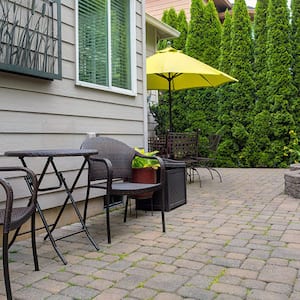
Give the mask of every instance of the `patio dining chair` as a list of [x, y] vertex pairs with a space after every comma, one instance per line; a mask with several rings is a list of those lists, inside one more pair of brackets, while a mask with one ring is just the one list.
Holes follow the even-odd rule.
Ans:
[[[38, 271], [39, 269], [36, 246], [35, 233], [35, 215], [38, 183], [35, 174], [29, 169], [22, 167], [0, 167], [0, 172], [7, 174], [10, 172], [22, 172], [32, 185], [27, 206], [15, 207], [14, 203], [14, 198], [12, 185], [4, 177], [0, 177], [1, 195], [5, 195], [6, 200], [5, 207], [0, 209], [0, 224], [3, 228], [2, 255], [4, 279], [7, 299], [12, 299], [12, 295], [9, 271], [9, 249], [15, 240], [21, 226], [31, 218], [31, 235], [32, 247], [35, 270]], [[13, 238], [9, 241], [9, 232], [14, 232]]]
[[180, 161], [185, 162], [187, 170], [186, 174], [189, 179], [189, 183], [194, 182], [194, 174], [197, 174], [201, 188], [201, 178], [199, 173], [195, 166], [197, 162], [196, 158], [198, 154], [198, 146], [199, 132], [198, 130], [194, 132], [173, 132], [169, 131], [167, 134], [167, 153], [169, 158]]
[[214, 172], [218, 175], [220, 182], [222, 182], [222, 178], [221, 174], [217, 169], [213, 167], [213, 162], [215, 161], [216, 157], [217, 150], [221, 139], [221, 135], [215, 134], [213, 134], [209, 136], [209, 142], [208, 149], [209, 155], [207, 156], [202, 156], [200, 155], [192, 157], [197, 161], [194, 163], [194, 167], [198, 166], [206, 168], [209, 172], [211, 176], [212, 179], [214, 179], [213, 172]]
[[162, 158], [155, 157], [159, 162], [160, 165], [157, 183], [138, 183], [132, 182], [132, 161], [135, 156], [145, 157], [124, 143], [115, 139], [104, 137], [94, 137], [92, 138], [88, 138], [82, 143], [81, 148], [86, 149], [94, 149], [98, 150], [98, 154], [93, 156], [89, 159], [88, 182], [86, 198], [83, 217], [85, 222], [86, 220], [90, 189], [93, 188], [105, 190], [104, 203], [106, 214], [106, 222], [108, 243], [111, 243], [110, 220], [110, 205], [112, 202], [114, 196], [127, 196], [126, 201], [125, 208], [124, 223], [126, 220], [127, 211], [128, 205], [128, 197], [136, 199], [135, 195], [151, 192], [159, 192], [161, 201], [160, 205], [162, 222], [162, 229], [165, 233], [164, 198], [165, 167]]

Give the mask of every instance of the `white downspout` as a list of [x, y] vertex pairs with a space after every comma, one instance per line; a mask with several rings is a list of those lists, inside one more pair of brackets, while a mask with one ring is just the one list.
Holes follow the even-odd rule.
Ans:
[[145, 1], [142, 1], [142, 25], [143, 23], [142, 30], [142, 41], [143, 49], [142, 53], [143, 67], [143, 107], [144, 111], [143, 114], [144, 122], [143, 126], [144, 134], [144, 147], [145, 151], [148, 151], [148, 113], [147, 92], [147, 87], [146, 66], [146, 56], [147, 51], [146, 42], [146, 18], [145, 5]]

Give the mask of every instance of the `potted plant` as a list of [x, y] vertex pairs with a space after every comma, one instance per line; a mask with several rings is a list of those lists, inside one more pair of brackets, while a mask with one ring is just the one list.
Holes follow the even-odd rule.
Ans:
[[[132, 162], [132, 182], [143, 183], [156, 183], [157, 181], [157, 175], [156, 171], [159, 167], [160, 166], [158, 162], [153, 156], [158, 153], [158, 151], [146, 152], [145, 153], [144, 149], [135, 148], [136, 152], [138, 153], [135, 157]], [[152, 193], [144, 193], [146, 194], [136, 195], [135, 198], [142, 199], [147, 199], [152, 197]]]

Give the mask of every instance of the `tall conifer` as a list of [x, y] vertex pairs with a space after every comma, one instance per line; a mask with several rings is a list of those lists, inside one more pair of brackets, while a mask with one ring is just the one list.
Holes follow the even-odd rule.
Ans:
[[292, 64], [293, 78], [293, 82], [296, 88], [297, 88], [297, 93], [299, 97], [300, 95], [300, 0], [292, 0], [291, 4], [292, 22], [292, 32], [291, 36], [292, 44], [292, 53], [293, 59]]
[[289, 143], [289, 131], [294, 128], [293, 109], [294, 111], [293, 102], [295, 98], [296, 90], [292, 83], [291, 65], [292, 61], [290, 36], [291, 30], [289, 20], [289, 15], [287, 7], [287, 2], [284, 0], [270, 0], [268, 8], [267, 23], [268, 32], [267, 37], [267, 59], [268, 71], [267, 76], [268, 90], [268, 96], [267, 100], [271, 115], [271, 125], [269, 128], [269, 135], [271, 142], [271, 147], [266, 150], [269, 155], [269, 162], [270, 166], [284, 166], [283, 155], [283, 147]]
[[[213, 2], [209, 1], [207, 5], [204, 5], [202, 0], [193, 0], [191, 6], [191, 17], [187, 41], [186, 48], [187, 54], [197, 59], [214, 67], [218, 67], [220, 53], [221, 31], [221, 26], [217, 12]], [[189, 108], [186, 113], [187, 117], [187, 122], [188, 128], [193, 130], [201, 128], [202, 136], [208, 135], [216, 130], [217, 116], [217, 102], [215, 93], [215, 89], [205, 88], [207, 89], [196, 89], [188, 91], [187, 97], [185, 97], [184, 102]]]
[[185, 46], [187, 37], [188, 29], [188, 23], [186, 17], [185, 11], [181, 9], [177, 16], [177, 25], [176, 29], [180, 32], [180, 34], [179, 38], [174, 39], [173, 46], [175, 48], [179, 50], [183, 50], [184, 53], [185, 49]]
[[249, 131], [249, 127], [251, 124], [251, 117], [248, 116], [252, 112], [254, 105], [254, 92], [253, 69], [253, 49], [252, 30], [251, 23], [246, 4], [244, 0], [236, 0], [233, 7], [232, 26], [232, 49], [231, 60], [232, 66], [230, 74], [240, 81], [231, 85], [230, 92], [230, 98], [231, 106], [226, 108], [231, 110], [226, 112], [224, 112], [228, 117], [227, 123], [231, 123], [231, 125], [227, 124], [231, 127], [231, 132], [223, 137], [223, 141], [220, 146], [223, 152], [227, 154], [228, 160], [229, 158], [234, 165], [244, 165], [245, 163], [241, 153], [247, 142]]
[[220, 70], [221, 70], [226, 73], [230, 73], [231, 69], [231, 51], [232, 53], [231, 45], [231, 41], [232, 41], [231, 37], [231, 33], [232, 21], [230, 13], [226, 9], [224, 21], [221, 32], [221, 40], [220, 55], [219, 66]]
[[256, 94], [255, 92], [256, 99], [252, 117], [252, 123], [249, 130], [249, 136], [246, 147], [243, 150], [242, 156], [244, 160], [244, 165], [251, 167], [262, 167], [268, 165], [268, 154], [265, 153], [265, 150], [270, 148], [270, 139], [268, 134], [269, 128], [269, 123], [271, 118], [267, 98], [267, 86], [268, 84], [266, 79], [268, 70], [267, 63], [267, 56], [266, 52], [267, 46], [267, 28], [266, 23], [267, 17], [268, 1], [264, 0], [257, 0], [255, 12], [254, 27], [254, 77], [256, 89]]
[[204, 34], [204, 5], [202, 0], [192, 0], [190, 12], [191, 13], [191, 17], [190, 21], [186, 44], [186, 53], [191, 56], [195, 58], [200, 60], [202, 59], [203, 51], [205, 44], [203, 40]]
[[[232, 121], [230, 115], [232, 108], [231, 98], [230, 93], [231, 89], [231, 85], [226, 84], [218, 88], [217, 94], [218, 108], [218, 120], [219, 132], [222, 136], [222, 142], [219, 147], [217, 155], [217, 163], [221, 165], [234, 167], [235, 166], [232, 159], [227, 154], [227, 149], [233, 148], [233, 141], [231, 138], [231, 133]], [[225, 73], [230, 74], [231, 70], [232, 41], [231, 35], [232, 29], [232, 18], [230, 13], [226, 9], [225, 16], [223, 26], [222, 25], [221, 39], [220, 60], [219, 69]]]
[[266, 90], [267, 88], [267, 83], [266, 78], [268, 69], [267, 64], [267, 55], [266, 51], [267, 45], [266, 43], [267, 39], [267, 28], [266, 23], [267, 17], [268, 1], [264, 0], [257, 0], [255, 11], [254, 24], [254, 69], [255, 71], [254, 76], [256, 88], [256, 107], [255, 111], [258, 113], [264, 109], [268, 109], [267, 100], [266, 102], [267, 94]]

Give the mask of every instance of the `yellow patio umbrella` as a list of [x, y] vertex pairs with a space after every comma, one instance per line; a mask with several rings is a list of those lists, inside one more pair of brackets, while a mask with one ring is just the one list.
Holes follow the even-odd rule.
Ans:
[[172, 132], [172, 113], [171, 109], [172, 103], [171, 91], [193, 88], [206, 87], [215, 87], [228, 82], [237, 82], [238, 80], [202, 62], [182, 53], [182, 52], [168, 46], [166, 49], [158, 51], [153, 55], [147, 58], [146, 64], [147, 82], [147, 90], [169, 90], [169, 111], [170, 129]]

